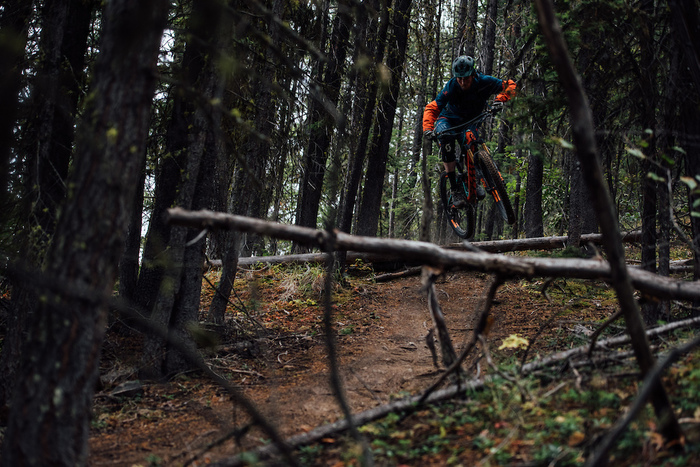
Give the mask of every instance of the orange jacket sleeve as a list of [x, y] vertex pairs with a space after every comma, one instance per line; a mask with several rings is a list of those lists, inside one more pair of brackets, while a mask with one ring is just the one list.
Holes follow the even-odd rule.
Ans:
[[435, 122], [440, 112], [436, 101], [434, 100], [425, 106], [423, 117], [423, 131], [433, 131]]
[[503, 86], [502, 84], [503, 89], [501, 93], [496, 96], [495, 101], [501, 102], [505, 102], [511, 99], [516, 93], [516, 83], [512, 80], [503, 80]]

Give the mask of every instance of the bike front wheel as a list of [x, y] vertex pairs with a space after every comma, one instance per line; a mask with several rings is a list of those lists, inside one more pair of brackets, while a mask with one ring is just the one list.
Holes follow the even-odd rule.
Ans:
[[480, 150], [479, 159], [483, 169], [483, 175], [488, 186], [487, 190], [492, 196], [500, 214], [505, 221], [509, 224], [515, 223], [515, 215], [508, 195], [506, 190], [504, 181], [496, 165], [490, 155], [484, 150]]
[[448, 222], [450, 226], [457, 236], [464, 239], [468, 239], [474, 235], [475, 225], [475, 212], [474, 205], [470, 203], [462, 207], [457, 208], [452, 205], [451, 192], [449, 179], [447, 173], [443, 172], [440, 178], [439, 186], [441, 199]]

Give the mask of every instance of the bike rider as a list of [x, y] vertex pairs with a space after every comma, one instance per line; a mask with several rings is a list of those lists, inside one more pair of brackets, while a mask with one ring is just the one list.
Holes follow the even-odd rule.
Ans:
[[[423, 125], [424, 137], [434, 139], [435, 134], [473, 119], [482, 112], [490, 95], [497, 94], [494, 105], [500, 106], [515, 95], [516, 83], [511, 80], [501, 80], [491, 76], [478, 73], [475, 69], [474, 59], [469, 56], [460, 56], [452, 63], [452, 70], [453, 78], [449, 80], [434, 100], [425, 107], [423, 117]], [[458, 189], [455, 174], [456, 159], [455, 148], [456, 139], [458, 136], [461, 147], [466, 148], [476, 138], [471, 128], [466, 128], [463, 133], [439, 136], [438, 141], [442, 161], [450, 182], [453, 204], [456, 208], [466, 205], [466, 200], [463, 190]]]

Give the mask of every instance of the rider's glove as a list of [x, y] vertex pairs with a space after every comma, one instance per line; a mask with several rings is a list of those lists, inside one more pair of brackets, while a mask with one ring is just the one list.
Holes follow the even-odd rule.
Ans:
[[427, 130], [423, 132], [423, 138], [431, 141], [434, 141], [436, 138], [435, 134], [433, 130]]
[[502, 111], [504, 107], [504, 102], [498, 101], [494, 101], [491, 107], [492, 111], [494, 113]]

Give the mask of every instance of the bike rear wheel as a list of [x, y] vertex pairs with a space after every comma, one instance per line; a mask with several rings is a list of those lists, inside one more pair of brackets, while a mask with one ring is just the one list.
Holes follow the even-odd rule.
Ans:
[[475, 225], [475, 210], [473, 204], [469, 203], [461, 208], [456, 208], [452, 206], [450, 183], [446, 172], [442, 172], [439, 185], [441, 199], [448, 222], [450, 226], [457, 236], [464, 239], [468, 239], [474, 235]]
[[515, 223], [515, 215], [508, 195], [506, 190], [504, 181], [499, 171], [489, 153], [483, 149], [479, 151], [478, 158], [482, 166], [483, 175], [488, 185], [487, 190], [492, 195], [499, 212], [504, 220], [509, 224]]

